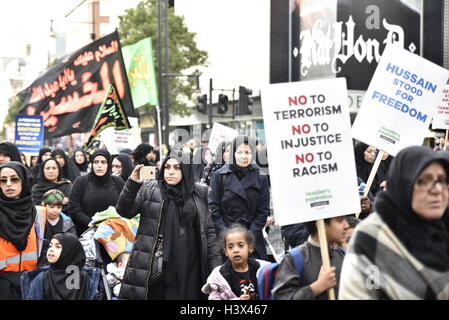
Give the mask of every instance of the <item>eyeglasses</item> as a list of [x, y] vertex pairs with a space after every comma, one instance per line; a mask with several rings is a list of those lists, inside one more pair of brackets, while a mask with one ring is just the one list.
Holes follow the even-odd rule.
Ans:
[[17, 177], [10, 177], [8, 178], [0, 178], [0, 185], [4, 185], [8, 183], [9, 180], [11, 183], [12, 184], [16, 184], [21, 183], [21, 179]]
[[443, 189], [448, 189], [449, 185], [449, 181], [447, 177], [440, 177], [436, 180], [429, 178], [421, 178], [417, 179], [416, 184], [419, 190], [422, 191], [429, 191], [434, 188], [437, 183], [441, 185]]
[[248, 156], [253, 154], [250, 152], [246, 152], [238, 151], [237, 153], [236, 151], [236, 155], [242, 156], [244, 155]]

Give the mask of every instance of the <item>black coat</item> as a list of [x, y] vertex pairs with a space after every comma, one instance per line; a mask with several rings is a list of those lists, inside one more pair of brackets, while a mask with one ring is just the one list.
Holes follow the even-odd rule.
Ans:
[[252, 164], [246, 176], [240, 180], [232, 171], [227, 163], [220, 169], [214, 172], [211, 181], [208, 199], [211, 215], [218, 233], [234, 223], [239, 223], [244, 225], [253, 232], [256, 238], [256, 253], [255, 258], [268, 260], [265, 244], [262, 233], [265, 224], [270, 212], [269, 206], [270, 200], [269, 186], [267, 176], [260, 173], [260, 168]]
[[91, 173], [83, 176], [79, 176], [75, 181], [72, 186], [69, 197], [69, 206], [68, 213], [74, 222], [79, 236], [88, 229], [88, 224], [92, 221], [92, 217], [98, 212], [104, 211], [110, 206], [115, 206], [120, 193], [124, 185], [123, 179], [115, 176], [111, 176], [111, 180], [109, 184], [100, 185], [95, 183], [92, 171]]
[[[120, 299], [144, 300], [151, 296], [151, 289], [148, 285], [152, 255], [152, 250], [154, 246], [161, 220], [161, 215], [162, 195], [156, 180], [150, 180], [146, 181], [141, 185], [133, 181], [129, 177], [119, 197], [116, 208], [118, 213], [122, 216], [130, 219], [140, 213], [140, 221], [134, 246], [123, 279], [120, 294]], [[211, 271], [222, 263], [221, 256], [214, 227], [207, 206], [207, 187], [197, 183], [194, 187], [192, 195], [200, 222], [201, 238], [201, 242], [203, 245], [201, 249], [201, 263], [202, 283], [205, 283]]]

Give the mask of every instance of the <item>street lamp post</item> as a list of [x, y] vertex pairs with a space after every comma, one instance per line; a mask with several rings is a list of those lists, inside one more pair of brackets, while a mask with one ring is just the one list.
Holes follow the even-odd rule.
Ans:
[[[169, 132], [169, 94], [168, 96], [169, 88], [169, 79], [161, 75], [169, 73], [169, 53], [168, 20], [168, 7], [169, 5], [168, 0], [157, 0], [157, 52], [159, 93], [162, 115], [163, 136], [158, 139], [163, 144], [168, 145]], [[162, 41], [164, 42], [162, 46]]]
[[210, 78], [209, 93], [209, 105], [207, 109], [208, 119], [209, 128], [212, 128], [212, 90], [213, 92], [212, 78]]
[[196, 89], [198, 90], [200, 89], [199, 84], [199, 74], [192, 74], [188, 75], [171, 73], [161, 73], [160, 76], [161, 76], [161, 80], [166, 84], [164, 94], [165, 92], [165, 97], [163, 105], [163, 119], [162, 121], [164, 125], [164, 130], [162, 139], [162, 143], [166, 144], [168, 147], [169, 130], [169, 107], [168, 86], [169, 78], [172, 77], [182, 77], [195, 78], [196, 82]]

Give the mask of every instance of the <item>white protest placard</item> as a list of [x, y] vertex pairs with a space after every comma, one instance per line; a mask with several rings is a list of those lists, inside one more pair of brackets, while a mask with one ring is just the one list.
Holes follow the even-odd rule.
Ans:
[[261, 91], [261, 95], [271, 184], [275, 219], [279, 225], [285, 225], [352, 214], [360, 211], [360, 200], [358, 192], [356, 171], [350, 124], [346, 83], [344, 78], [298, 82], [269, 85]]
[[220, 142], [226, 141], [230, 141], [236, 137], [237, 135], [238, 137], [238, 131], [229, 127], [223, 125], [219, 123], [214, 123], [211, 132], [209, 140], [208, 147], [214, 154]]
[[432, 122], [432, 128], [435, 129], [445, 129], [445, 130], [449, 129], [449, 85], [446, 84], [443, 88], [442, 92], [442, 96], [437, 108], [435, 111]]
[[352, 134], [354, 138], [385, 151], [394, 157], [403, 148], [413, 145], [421, 145], [428, 132], [428, 129], [436, 108], [441, 103], [442, 91], [449, 77], [449, 71], [419, 56], [408, 51], [390, 44], [385, 49], [374, 74], [352, 128]]
[[113, 127], [107, 128], [101, 132], [101, 139], [104, 144], [111, 155], [118, 154], [121, 150], [125, 148], [129, 148], [133, 150], [141, 143], [140, 133], [140, 129], [138, 126], [138, 119], [133, 117], [129, 117], [128, 119], [131, 125], [131, 129], [127, 130], [117, 130]]

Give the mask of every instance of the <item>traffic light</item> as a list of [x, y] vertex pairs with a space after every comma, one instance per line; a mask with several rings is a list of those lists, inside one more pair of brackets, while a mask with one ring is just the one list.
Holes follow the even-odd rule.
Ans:
[[200, 113], [207, 114], [207, 94], [205, 94], [198, 96], [198, 100], [197, 109]]
[[253, 99], [249, 97], [252, 93], [252, 90], [242, 86], [240, 86], [239, 89], [239, 101], [238, 106], [237, 115], [247, 115], [252, 114], [253, 110], [252, 103], [253, 105]]
[[227, 95], [221, 94], [219, 94], [217, 111], [219, 114], [223, 114], [227, 112], [228, 108], [228, 99]]

